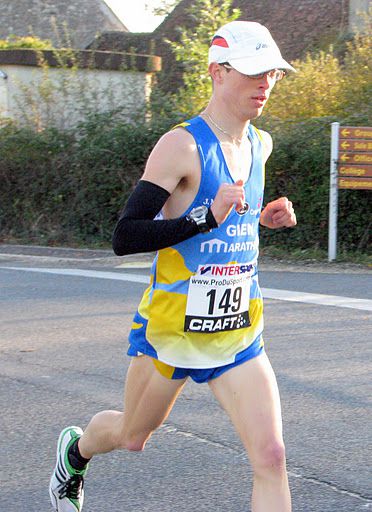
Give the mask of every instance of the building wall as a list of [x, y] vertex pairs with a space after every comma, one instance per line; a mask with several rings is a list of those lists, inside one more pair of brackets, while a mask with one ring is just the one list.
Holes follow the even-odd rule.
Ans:
[[0, 10], [0, 38], [4, 39], [13, 34], [17, 36], [35, 35], [43, 39], [51, 39], [55, 47], [70, 46], [77, 48], [85, 48], [89, 42], [93, 40], [96, 35], [103, 32], [112, 30], [121, 31], [127, 31], [127, 29], [115, 15], [103, 0], [14, 0], [8, 1], [2, 0]]
[[145, 106], [151, 90], [152, 74], [142, 71], [131, 71], [84, 69], [75, 70], [52, 68], [45, 69], [33, 66], [1, 64], [0, 70], [7, 75], [6, 79], [0, 77], [0, 117], [7, 117], [22, 124], [28, 124], [38, 129], [48, 126], [54, 126], [60, 128], [68, 128], [83, 120], [87, 112], [102, 112], [122, 107], [124, 113], [130, 117], [137, 109]]
[[3, 117], [9, 117], [8, 91], [8, 76], [5, 72], [0, 69], [0, 120], [2, 116]]

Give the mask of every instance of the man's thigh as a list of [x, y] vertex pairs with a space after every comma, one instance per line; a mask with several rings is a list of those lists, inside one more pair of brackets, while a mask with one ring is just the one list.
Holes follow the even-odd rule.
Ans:
[[150, 433], [160, 425], [166, 418], [170, 412], [177, 397], [185, 384], [186, 379], [176, 380], [172, 380], [165, 377], [158, 372], [151, 357], [144, 355], [132, 358], [127, 374], [124, 395], [124, 429], [127, 436], [143, 434], [145, 436]]
[[210, 387], [217, 398], [230, 417], [239, 435], [249, 454], [251, 459], [255, 458], [256, 453], [266, 445], [274, 442], [282, 443], [282, 424], [280, 400], [276, 379], [267, 355], [264, 353], [228, 371], [219, 377], [209, 382]]

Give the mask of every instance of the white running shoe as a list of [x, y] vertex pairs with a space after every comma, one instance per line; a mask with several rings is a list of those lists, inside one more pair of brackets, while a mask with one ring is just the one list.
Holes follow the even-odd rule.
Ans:
[[72, 426], [64, 429], [59, 436], [57, 448], [57, 460], [55, 468], [50, 480], [49, 493], [54, 512], [81, 512], [83, 506], [84, 496], [84, 492], [83, 488], [84, 482], [84, 476], [87, 470], [87, 467], [82, 470], [75, 470], [71, 465], [68, 458], [68, 451], [73, 442], [83, 434], [82, 428]]

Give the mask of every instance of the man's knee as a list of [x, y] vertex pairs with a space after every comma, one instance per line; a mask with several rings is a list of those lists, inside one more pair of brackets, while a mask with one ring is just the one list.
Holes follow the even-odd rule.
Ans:
[[117, 448], [130, 451], [143, 451], [148, 440], [152, 436], [152, 431], [144, 433], [136, 434], [122, 434], [118, 439]]
[[147, 439], [146, 440], [140, 439], [133, 439], [135, 440], [127, 441], [125, 444], [124, 448], [129, 451], [142, 451], [144, 450]]
[[272, 440], [259, 448], [255, 455], [254, 460], [252, 460], [253, 468], [256, 474], [269, 473], [281, 473], [285, 470], [286, 466], [286, 462], [285, 447], [283, 442], [275, 440]]

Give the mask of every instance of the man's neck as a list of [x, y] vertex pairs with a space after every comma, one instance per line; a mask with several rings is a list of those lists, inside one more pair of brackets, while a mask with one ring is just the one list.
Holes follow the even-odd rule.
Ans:
[[204, 117], [213, 128], [218, 131], [236, 143], [243, 140], [246, 136], [250, 121], [241, 118], [236, 114], [226, 105], [221, 104], [221, 102], [214, 101], [213, 97], [202, 113]]
[[223, 137], [228, 139], [236, 145], [240, 145], [241, 143], [246, 137], [249, 124], [249, 121], [240, 120], [230, 112], [227, 112], [210, 102], [206, 108], [201, 114], [201, 115], [208, 123], [214, 132], [218, 132], [217, 134], [219, 138]]

